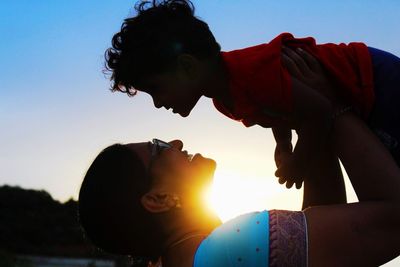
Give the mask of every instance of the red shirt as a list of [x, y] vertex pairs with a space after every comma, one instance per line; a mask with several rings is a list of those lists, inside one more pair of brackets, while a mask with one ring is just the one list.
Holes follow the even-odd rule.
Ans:
[[227, 52], [222, 52], [222, 57], [227, 69], [230, 80], [230, 91], [234, 107], [230, 110], [215, 99], [213, 101], [215, 106], [220, 112], [233, 119], [240, 121], [247, 127], [258, 124], [264, 127], [272, 127], [282, 119], [282, 115], [292, 112], [293, 104], [290, 75], [281, 63], [281, 55], [282, 45], [293, 48], [300, 47], [315, 56], [337, 83], [340, 94], [360, 112], [363, 117], [367, 117], [372, 108], [374, 97], [372, 63], [367, 46], [363, 43], [335, 44], [330, 43], [317, 45], [314, 38], [294, 38], [290, 33], [282, 33], [269, 43]]

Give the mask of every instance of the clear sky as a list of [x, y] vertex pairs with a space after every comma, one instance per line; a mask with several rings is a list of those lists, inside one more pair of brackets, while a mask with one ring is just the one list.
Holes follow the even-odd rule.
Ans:
[[[231, 203], [232, 210], [219, 211], [225, 219], [242, 212], [267, 208], [300, 209], [302, 191], [286, 190], [277, 184], [273, 174], [275, 170], [273, 159], [274, 142], [270, 130], [256, 126], [248, 128], [226, 118], [214, 109], [209, 99], [201, 99], [189, 118], [184, 119], [166, 111], [153, 108], [150, 97], [141, 93], [132, 98], [108, 91], [109, 81], [102, 75], [104, 50], [109, 47], [112, 35], [117, 32], [123, 19], [133, 13], [132, 5], [136, 2], [125, 0], [51, 0], [0, 0], [0, 15], [0, 184], [18, 185], [25, 188], [44, 189], [51, 193], [54, 198], [63, 201], [71, 197], [76, 198], [82, 178], [90, 163], [102, 148], [116, 142], [146, 141], [154, 137], [166, 140], [182, 139], [190, 152], [200, 152], [217, 160], [218, 166], [215, 184], [218, 197]], [[400, 0], [339, 0], [335, 1], [293, 0], [194, 0], [197, 15], [207, 22], [224, 50], [230, 50], [267, 42], [282, 32], [290, 32], [299, 37], [314, 36], [319, 43], [360, 41], [400, 56]], [[386, 265], [399, 267], [400, 259]], [[353, 193], [349, 190], [350, 199], [355, 199]]]

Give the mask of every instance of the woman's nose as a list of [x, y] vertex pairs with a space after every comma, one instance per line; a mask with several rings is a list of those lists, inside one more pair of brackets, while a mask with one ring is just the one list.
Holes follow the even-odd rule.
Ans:
[[169, 142], [173, 147], [178, 149], [181, 150], [182, 150], [183, 146], [183, 142], [180, 140], [174, 140]]

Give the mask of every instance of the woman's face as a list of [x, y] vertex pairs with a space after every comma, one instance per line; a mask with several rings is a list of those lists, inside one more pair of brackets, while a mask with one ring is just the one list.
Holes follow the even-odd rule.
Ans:
[[201, 154], [195, 154], [192, 158], [187, 151], [182, 151], [183, 145], [182, 141], [175, 140], [168, 143], [172, 146], [168, 148], [164, 145], [157, 146], [154, 142], [126, 144], [127, 146], [135, 151], [139, 156], [148, 170], [152, 179], [152, 188], [156, 187], [167, 192], [176, 194], [183, 198], [192, 198], [203, 192], [204, 188], [211, 183], [216, 166], [215, 160], [203, 157]]

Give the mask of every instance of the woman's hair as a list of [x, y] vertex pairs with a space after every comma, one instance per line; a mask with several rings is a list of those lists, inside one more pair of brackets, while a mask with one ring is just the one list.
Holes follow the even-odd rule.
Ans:
[[110, 90], [124, 92], [131, 96], [136, 94], [135, 86], [140, 83], [140, 79], [152, 74], [156, 74], [161, 73], [174, 66], [175, 60], [179, 54], [186, 53], [190, 54], [200, 59], [202, 58], [217, 57], [220, 51], [220, 46], [216, 41], [207, 24], [194, 16], [194, 5], [188, 0], [166, 0], [160, 1], [155, 0], [138, 2], [135, 7], [137, 16], [125, 19], [119, 32], [114, 35], [112, 39], [112, 47], [107, 49], [105, 53], [106, 66], [106, 70], [111, 76], [112, 85]]
[[143, 163], [135, 152], [122, 144], [115, 144], [103, 150], [96, 158], [87, 171], [80, 189], [79, 198], [79, 219], [87, 237], [96, 246], [110, 253], [137, 256], [143, 256], [154, 261], [161, 255], [162, 234], [158, 229], [154, 216], [144, 209], [140, 201], [141, 196], [150, 189], [150, 178]]

